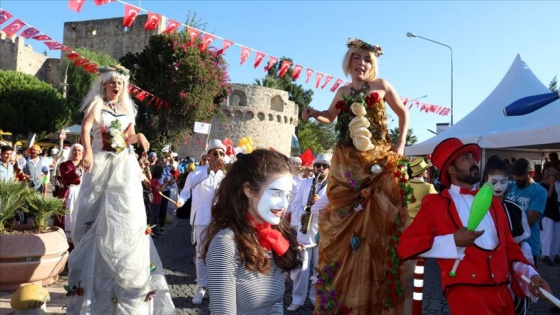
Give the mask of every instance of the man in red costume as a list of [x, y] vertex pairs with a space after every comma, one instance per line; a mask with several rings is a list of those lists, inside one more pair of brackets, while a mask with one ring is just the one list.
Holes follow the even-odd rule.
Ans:
[[[479, 181], [479, 169], [477, 164], [480, 160], [481, 150], [477, 144], [463, 144], [458, 138], [449, 138], [437, 145], [432, 155], [432, 163], [440, 170], [442, 186], [446, 188], [439, 194], [425, 195], [421, 208], [412, 224], [403, 232], [398, 247], [398, 254], [404, 260], [420, 257], [436, 258], [441, 271], [443, 292], [447, 299], [451, 314], [514, 314], [514, 302], [508, 285], [512, 280], [514, 289], [517, 294], [523, 294], [514, 275], [524, 274], [533, 282], [524, 290], [526, 294], [540, 295], [539, 286], [551, 292], [548, 282], [543, 280], [525, 258], [509, 232], [509, 225], [500, 201], [494, 197], [488, 212], [482, 220], [476, 231], [470, 231], [466, 229], [472, 203], [477, 190], [473, 190], [473, 185]], [[449, 274], [457, 258], [461, 260], [454, 277]]]

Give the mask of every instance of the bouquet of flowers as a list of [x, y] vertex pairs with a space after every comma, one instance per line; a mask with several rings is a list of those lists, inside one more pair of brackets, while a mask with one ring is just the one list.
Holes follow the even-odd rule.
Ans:
[[128, 139], [127, 134], [130, 124], [123, 132], [122, 127], [120, 120], [115, 119], [110, 123], [108, 132], [103, 132], [104, 150], [114, 152], [118, 154], [124, 150], [128, 145]]

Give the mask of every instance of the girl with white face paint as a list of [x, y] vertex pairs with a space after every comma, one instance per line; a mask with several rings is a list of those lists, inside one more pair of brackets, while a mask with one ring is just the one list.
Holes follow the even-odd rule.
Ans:
[[208, 272], [208, 290], [210, 297], [210, 311], [214, 314], [284, 314], [283, 297], [285, 289], [285, 272], [299, 267], [301, 263], [298, 254], [296, 237], [292, 235], [290, 225], [284, 218], [292, 188], [292, 176], [289, 159], [278, 152], [259, 149], [249, 154], [241, 154], [228, 171], [221, 183], [216, 196], [217, 201], [212, 210], [212, 221], [207, 230], [207, 237], [203, 252]]
[[[503, 160], [494, 154], [493, 156], [489, 157], [484, 169], [483, 182], [490, 182], [493, 186], [494, 192], [494, 196], [501, 200], [510, 225], [510, 231], [515, 241], [519, 244], [524, 255], [531, 263], [534, 263], [531, 248], [525, 240], [530, 237], [530, 228], [528, 223], [527, 216], [523, 210], [514, 202], [505, 198], [505, 194], [508, 187], [510, 172], [510, 166]], [[526, 297], [522, 298], [515, 296], [514, 299], [516, 314], [526, 314], [529, 304], [530, 298]]]
[[[278, 225], [280, 222], [288, 206], [292, 188], [292, 175], [288, 173], [274, 175], [276, 176], [269, 180], [270, 184], [261, 190], [260, 196], [248, 193], [248, 197], [252, 200], [249, 211], [258, 223], [266, 222], [272, 225]], [[256, 209], [252, 206], [258, 202]]]

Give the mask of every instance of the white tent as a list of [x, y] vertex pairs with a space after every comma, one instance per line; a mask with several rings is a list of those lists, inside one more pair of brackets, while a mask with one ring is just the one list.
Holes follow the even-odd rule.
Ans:
[[81, 133], [81, 125], [76, 124], [65, 128], [64, 131], [65, 131], [67, 135], [80, 135]]
[[530, 114], [522, 116], [508, 117], [503, 114], [503, 108], [520, 98], [527, 96], [547, 93], [551, 92], [534, 74], [518, 54], [512, 65], [502, 80], [484, 101], [466, 116], [454, 125], [437, 135], [423, 142], [406, 148], [405, 151], [406, 155], [420, 155], [431, 154], [436, 145], [446, 138], [455, 137], [460, 139], [465, 143], [476, 143], [483, 148], [486, 155], [497, 154], [503, 158], [521, 156], [537, 160], [546, 152], [555, 151], [560, 151], [560, 99]]

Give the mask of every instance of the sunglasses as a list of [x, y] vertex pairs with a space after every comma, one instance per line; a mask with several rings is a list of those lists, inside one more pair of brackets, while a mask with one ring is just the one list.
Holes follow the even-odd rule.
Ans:
[[313, 167], [317, 168], [321, 168], [321, 167], [325, 169], [329, 168], [329, 165], [325, 164], [322, 164], [318, 163], [313, 165], [315, 166]]
[[220, 151], [215, 151], [211, 154], [215, 157], [219, 157], [218, 156], [224, 157], [225, 155], [226, 154]]

